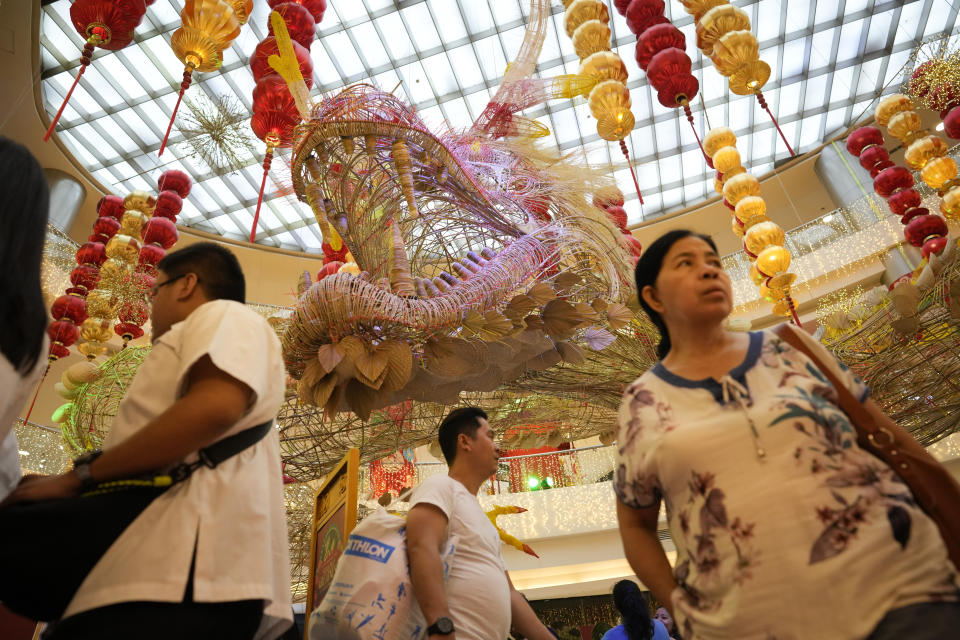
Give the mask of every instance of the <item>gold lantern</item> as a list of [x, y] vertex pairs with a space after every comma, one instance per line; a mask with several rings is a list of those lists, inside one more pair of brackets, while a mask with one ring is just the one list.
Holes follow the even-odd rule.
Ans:
[[579, 58], [584, 59], [597, 52], [610, 50], [611, 36], [611, 31], [608, 25], [601, 21], [597, 20], [588, 20], [577, 28], [572, 38], [574, 49]]
[[[755, 261], [758, 271], [762, 274], [771, 278], [786, 274], [791, 264], [791, 254], [785, 247], [779, 246], [769, 246], [760, 252]], [[775, 286], [771, 281], [770, 285]]]
[[750, 220], [761, 217], [766, 218], [766, 205], [763, 198], [756, 196], [747, 196], [738, 201], [735, 207], [735, 216], [746, 225]]
[[948, 146], [944, 140], [938, 136], [933, 135], [929, 135], [918, 139], [909, 145], [905, 153], [905, 159], [908, 165], [911, 169], [918, 170], [922, 169], [931, 159], [945, 156], [948, 150]]
[[949, 157], [944, 156], [930, 159], [921, 171], [921, 176], [924, 182], [932, 188], [938, 190], [947, 182], [954, 179], [957, 175], [957, 166], [955, 161]]
[[755, 177], [748, 173], [742, 173], [725, 180], [723, 190], [723, 196], [730, 204], [735, 206], [740, 200], [748, 196], [760, 196], [760, 187], [759, 183]]
[[742, 66], [758, 60], [759, 51], [756, 37], [748, 30], [740, 30], [726, 33], [715, 43], [712, 58], [718, 72], [725, 76], [730, 76]]
[[941, 205], [941, 209], [945, 217], [955, 221], [960, 220], [960, 186], [955, 186], [947, 191], [943, 196]]
[[592, 77], [599, 83], [609, 80], [614, 80], [621, 83], [627, 83], [628, 73], [625, 64], [619, 55], [610, 51], [601, 51], [592, 54], [581, 63], [578, 75]]
[[755, 264], [751, 264], [749, 275], [751, 281], [758, 287], [765, 284], [764, 283], [767, 278], [758, 272]]
[[732, 172], [742, 166], [740, 153], [735, 146], [727, 146], [719, 149], [712, 157], [713, 164], [716, 170], [725, 175]]
[[589, 20], [598, 20], [604, 23], [609, 23], [609, 13], [605, 4], [599, 0], [576, 0], [566, 8], [564, 16], [564, 24], [566, 31], [568, 37], [572, 37], [577, 28]]
[[766, 248], [774, 246], [783, 246], [785, 239], [785, 234], [781, 227], [772, 221], [765, 221], [751, 226], [746, 232], [744, 238], [744, 248], [752, 255], [759, 256]]
[[898, 139], [905, 145], [910, 145], [916, 139], [926, 134], [922, 127], [922, 122], [918, 114], [914, 111], [901, 111], [891, 117], [888, 126], [888, 130], [890, 134]]
[[[759, 292], [762, 298], [767, 301], [772, 303], [776, 303], [780, 301], [785, 297], [786, 293], [780, 289], [772, 288], [765, 284], [764, 285], [761, 279], [759, 286]], [[762, 274], [760, 278], [763, 278]]]
[[697, 41], [697, 47], [707, 56], [711, 56], [716, 42], [725, 34], [732, 31], [750, 30], [750, 21], [748, 15], [742, 10], [730, 4], [721, 4], [708, 10], [699, 20], [696, 27]]
[[729, 81], [730, 91], [737, 95], [750, 95], [756, 93], [766, 84], [771, 74], [771, 70], [768, 64], [761, 60], [754, 60], [738, 67], [730, 76]]
[[228, 0], [233, 8], [238, 21], [241, 26], [246, 23], [253, 8], [253, 0]]
[[599, 136], [607, 141], [616, 141], [623, 140], [633, 129], [635, 125], [635, 119], [631, 111], [627, 108], [619, 108], [612, 113], [602, 116], [597, 119], [597, 131]]
[[891, 118], [898, 113], [905, 111], [911, 111], [915, 108], [913, 103], [906, 95], [899, 94], [893, 94], [881, 100], [875, 110], [875, 118], [877, 123], [881, 126], [887, 126]]
[[735, 235], [739, 238], [743, 238], [745, 234], [745, 229], [738, 221], [735, 217], [731, 216], [731, 228]]
[[615, 80], [607, 80], [596, 85], [589, 95], [589, 105], [592, 115], [599, 120], [604, 117], [612, 116], [615, 118], [625, 110], [628, 110], [631, 105], [631, 101], [629, 92], [625, 85]]
[[693, 15], [695, 23], [699, 21], [705, 14], [715, 7], [729, 4], [728, 0], [680, 0], [687, 13]]
[[149, 220], [150, 216], [141, 211], [134, 209], [129, 209], [124, 212], [121, 221], [121, 226], [119, 233], [139, 238], [144, 224]]
[[727, 127], [717, 127], [709, 131], [703, 139], [703, 145], [705, 153], [712, 158], [716, 154], [718, 150], [724, 147], [732, 147], [736, 145], [736, 137], [733, 131]]
[[141, 247], [141, 242], [134, 237], [127, 235], [118, 233], [109, 240], [106, 247], [106, 252], [107, 256], [129, 266], [135, 264], [138, 259]]

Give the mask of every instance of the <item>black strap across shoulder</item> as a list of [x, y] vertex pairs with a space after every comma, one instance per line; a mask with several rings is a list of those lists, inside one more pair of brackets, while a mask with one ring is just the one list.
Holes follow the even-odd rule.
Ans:
[[180, 482], [187, 479], [193, 472], [202, 467], [214, 468], [224, 461], [257, 443], [269, 433], [274, 423], [273, 419], [270, 420], [218, 441], [213, 444], [198, 451], [198, 460], [190, 463], [182, 463], [176, 466], [169, 472], [174, 483]]

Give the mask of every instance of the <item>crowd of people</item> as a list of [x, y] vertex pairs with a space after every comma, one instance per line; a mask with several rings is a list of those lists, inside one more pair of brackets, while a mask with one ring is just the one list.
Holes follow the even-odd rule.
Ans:
[[[833, 388], [807, 355], [768, 331], [736, 334], [723, 328], [734, 296], [712, 239], [689, 231], [670, 231], [647, 248], [635, 269], [639, 303], [660, 331], [659, 363], [626, 388], [619, 414], [614, 490], [624, 553], [639, 579], [663, 606], [653, 616], [636, 583], [622, 580], [612, 594], [624, 622], [604, 635], [605, 640], [724, 638], [949, 638], [960, 629], [959, 579], [936, 527], [892, 470], [860, 447]], [[47, 365], [46, 313], [39, 280], [49, 201], [42, 171], [24, 147], [0, 138], [0, 278], [6, 298], [0, 309], [0, 566], [12, 567], [28, 541], [63, 532], [31, 530], [29, 516], [74, 508], [108, 485], [167, 474], [170, 486], [153, 486], [93, 564], [45, 635], [46, 639], [267, 639], [280, 637], [291, 625], [288, 552], [278, 435], [272, 424], [284, 399], [285, 375], [279, 340], [267, 322], [245, 306], [244, 274], [235, 256], [220, 244], [197, 243], [166, 255], [150, 292], [153, 347], [122, 400], [101, 455], [82, 458], [63, 475], [21, 478], [12, 424]], [[496, 531], [476, 500], [480, 486], [497, 468], [500, 451], [485, 412], [467, 406], [451, 411], [437, 430], [449, 473], [428, 479], [413, 491], [405, 531], [410, 584], [426, 623], [422, 638], [470, 640], [504, 640], [508, 635], [543, 640], [555, 637], [509, 580]], [[866, 386], [804, 332], [797, 331], [809, 350], [819, 354], [871, 413], [880, 413]], [[677, 558], [672, 566], [656, 534], [661, 502], [665, 500]], [[449, 536], [460, 541], [448, 575], [440, 555]], [[0, 601], [18, 600], [10, 572], [0, 576]], [[345, 634], [365, 634], [356, 623]]]

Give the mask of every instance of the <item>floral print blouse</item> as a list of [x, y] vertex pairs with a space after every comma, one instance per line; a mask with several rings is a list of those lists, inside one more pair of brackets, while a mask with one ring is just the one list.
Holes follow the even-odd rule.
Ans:
[[[618, 457], [614, 489], [620, 501], [635, 508], [652, 507], [665, 500], [672, 539], [676, 546], [674, 610], [684, 638], [789, 640], [804, 638], [865, 638], [889, 610], [915, 603], [957, 597], [957, 579], [935, 524], [917, 507], [907, 486], [881, 460], [857, 446], [855, 430], [838, 406], [835, 389], [807, 357], [771, 332], [752, 332], [745, 360], [722, 379], [686, 380], [658, 364], [626, 388], [618, 418]], [[838, 362], [836, 372], [856, 397], [867, 398], [870, 389]], [[797, 333], [828, 362], [837, 362], [816, 340], [802, 331]]]

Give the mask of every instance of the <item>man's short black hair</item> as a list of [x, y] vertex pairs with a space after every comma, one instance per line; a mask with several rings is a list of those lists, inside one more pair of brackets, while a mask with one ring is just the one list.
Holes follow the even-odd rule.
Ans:
[[440, 425], [438, 438], [443, 455], [448, 465], [452, 465], [457, 452], [457, 444], [458, 436], [463, 433], [474, 439], [477, 430], [480, 426], [480, 419], [487, 419], [487, 413], [480, 408], [471, 406], [459, 408], [450, 412]]
[[221, 245], [210, 242], [200, 242], [167, 254], [156, 266], [171, 278], [188, 273], [196, 274], [199, 284], [208, 299], [222, 299], [245, 303], [245, 279], [238, 260], [232, 252]]

